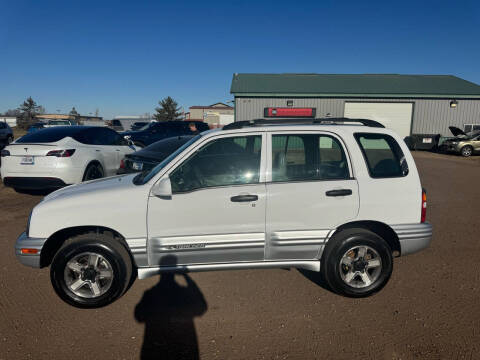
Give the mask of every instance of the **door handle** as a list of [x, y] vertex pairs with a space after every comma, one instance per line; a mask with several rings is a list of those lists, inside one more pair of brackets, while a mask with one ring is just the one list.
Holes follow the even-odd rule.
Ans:
[[337, 189], [339, 190], [334, 190], [326, 191], [326, 196], [345, 196], [352, 195], [352, 190], [350, 189]]
[[258, 196], [256, 195], [238, 195], [230, 198], [231, 201], [234, 202], [249, 202], [256, 201], [258, 200]]

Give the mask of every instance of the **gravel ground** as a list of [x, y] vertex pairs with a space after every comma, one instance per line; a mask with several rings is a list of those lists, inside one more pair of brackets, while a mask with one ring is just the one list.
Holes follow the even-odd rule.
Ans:
[[13, 248], [16, 237], [24, 230], [29, 211], [42, 197], [16, 193], [0, 184], [0, 359], [137, 359], [141, 358], [262, 359], [415, 359], [480, 359], [480, 272], [476, 266], [480, 257], [480, 157], [465, 159], [453, 156], [416, 152], [414, 156], [420, 171], [423, 186], [427, 188], [429, 205], [428, 219], [434, 226], [434, 237], [431, 247], [423, 252], [395, 260], [392, 279], [380, 293], [365, 299], [351, 299], [338, 296], [323, 288], [310, 273], [293, 270], [254, 270], [196, 273], [187, 278], [162, 276], [136, 282], [127, 294], [110, 306], [94, 310], [80, 310], [63, 303], [55, 294], [50, 284], [49, 269], [36, 270], [20, 265], [15, 258]]

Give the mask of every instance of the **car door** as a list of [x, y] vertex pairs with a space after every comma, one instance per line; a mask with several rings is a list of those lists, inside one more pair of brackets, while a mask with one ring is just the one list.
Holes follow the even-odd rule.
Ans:
[[266, 231], [266, 260], [307, 259], [317, 259], [329, 232], [347, 221], [356, 217], [359, 207], [358, 185], [352, 174], [350, 162], [341, 139], [332, 133], [310, 132], [273, 132], [268, 135], [268, 172], [266, 189], [267, 194]]
[[168, 199], [149, 196], [147, 220], [149, 261], [151, 266], [159, 265], [221, 263], [245, 261], [263, 261], [265, 240], [265, 209], [266, 199], [264, 177], [264, 171], [266, 162], [264, 134], [256, 132], [251, 134], [238, 136], [220, 135], [203, 142], [183, 161], [167, 172], [171, 182], [173, 196]]

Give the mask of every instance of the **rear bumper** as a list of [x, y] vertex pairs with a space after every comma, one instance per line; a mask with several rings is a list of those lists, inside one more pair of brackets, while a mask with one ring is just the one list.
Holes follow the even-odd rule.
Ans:
[[417, 224], [409, 224], [395, 225], [391, 227], [396, 233], [399, 239], [401, 251], [401, 256], [402, 256], [418, 252], [428, 247], [430, 244], [432, 238], [433, 230], [431, 223], [419, 223]]
[[67, 185], [62, 179], [51, 177], [12, 177], [8, 176], [3, 178], [3, 182], [5, 186], [21, 189], [29, 190], [52, 189], [59, 188], [63, 187]]
[[[46, 240], [42, 238], [29, 238], [24, 231], [17, 239], [15, 245], [15, 253], [19, 261], [24, 265], [36, 268], [41, 268], [40, 260], [40, 256], [41, 250]], [[35, 249], [39, 250], [37, 254], [22, 254], [21, 251], [22, 248]]]

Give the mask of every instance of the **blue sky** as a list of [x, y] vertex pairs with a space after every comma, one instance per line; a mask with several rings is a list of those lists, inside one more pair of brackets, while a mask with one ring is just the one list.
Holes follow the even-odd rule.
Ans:
[[377, 1], [191, 1], [57, 1], [0, 1], [0, 112], [16, 107], [29, 95], [50, 112], [69, 111], [73, 105], [84, 115], [98, 108], [102, 117], [151, 113], [159, 99], [170, 95], [185, 107], [232, 100], [229, 90], [233, 72], [366, 73], [452, 74], [480, 84], [480, 5], [474, 1]]

